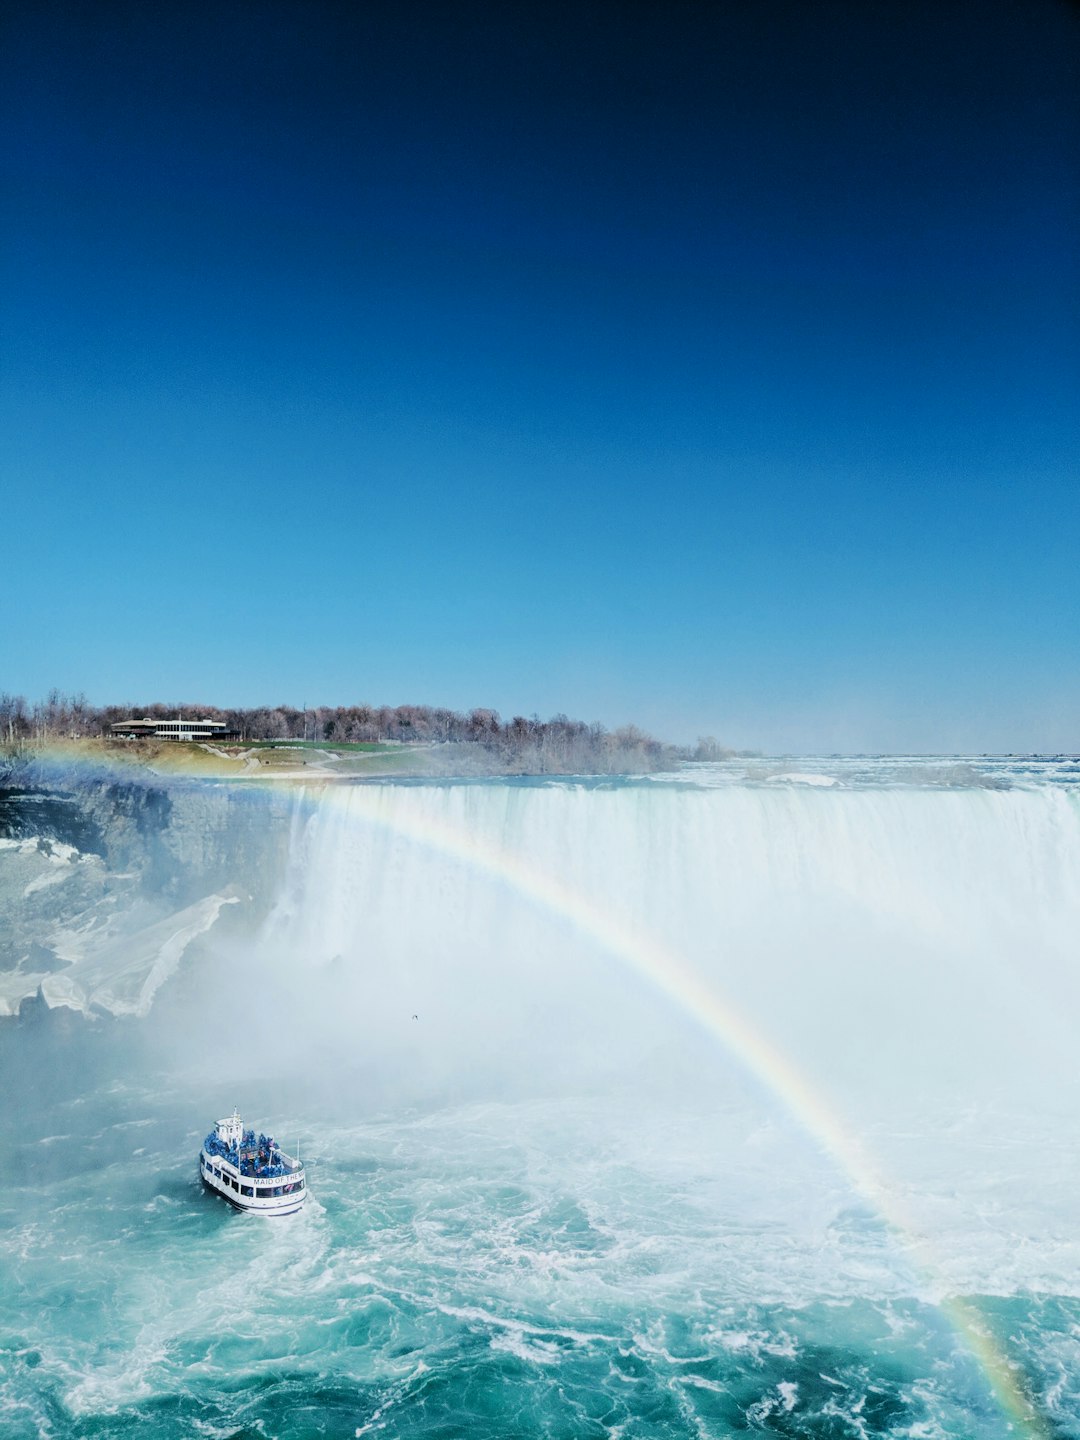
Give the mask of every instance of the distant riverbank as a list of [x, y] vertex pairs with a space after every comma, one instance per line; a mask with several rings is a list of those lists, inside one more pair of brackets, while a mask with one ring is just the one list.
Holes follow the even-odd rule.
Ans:
[[[274, 708], [228, 709], [200, 704], [96, 705], [54, 690], [46, 700], [28, 704], [24, 697], [0, 694], [0, 750], [17, 753], [70, 746], [98, 746], [110, 760], [131, 760], [165, 772], [251, 778], [262, 773], [309, 775], [508, 776], [639, 774], [669, 770], [690, 759], [715, 760], [729, 753], [709, 736], [692, 747], [670, 745], [627, 723], [613, 730], [558, 714], [542, 721], [538, 716], [502, 719], [496, 711], [479, 707], [465, 713], [427, 705], [318, 707], [300, 710], [284, 705]], [[181, 716], [199, 733], [188, 742], [168, 737], [185, 729]]]
[[368, 778], [472, 778], [541, 775], [650, 773], [655, 770], [674, 768], [690, 756], [670, 746], [661, 747], [662, 763], [649, 763], [655, 757], [615, 750], [599, 755], [544, 756], [534, 750], [523, 753], [472, 742], [432, 744], [384, 743], [333, 744], [294, 740], [224, 743], [146, 739], [127, 741], [102, 737], [31, 740], [7, 748], [1, 768], [16, 774], [23, 764], [39, 759], [144, 770], [163, 776], [219, 779], [239, 782], [282, 781], [353, 781]]

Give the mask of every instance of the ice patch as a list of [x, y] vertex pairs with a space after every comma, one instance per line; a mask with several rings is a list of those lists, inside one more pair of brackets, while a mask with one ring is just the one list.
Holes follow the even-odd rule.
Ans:
[[63, 882], [74, 872], [68, 869], [42, 875], [29, 883], [23, 890], [23, 897], [26, 898], [35, 893]]
[[81, 857], [81, 853], [76, 847], [57, 840], [41, 836], [33, 836], [24, 838], [0, 838], [0, 851], [11, 851], [27, 856], [39, 856], [55, 864], [64, 865], [77, 862]]
[[146, 1016], [158, 989], [173, 974], [189, 944], [213, 926], [223, 906], [239, 902], [236, 895], [214, 894], [130, 935], [98, 934], [91, 924], [84, 933], [53, 937], [55, 950], [70, 964], [64, 970], [53, 973], [0, 973], [0, 1015], [16, 1014], [23, 1001], [39, 993], [50, 1008], [65, 1007], [90, 1015], [95, 1010], [118, 1015]]

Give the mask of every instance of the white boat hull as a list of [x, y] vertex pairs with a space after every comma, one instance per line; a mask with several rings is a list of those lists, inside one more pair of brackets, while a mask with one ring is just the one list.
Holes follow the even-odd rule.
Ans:
[[307, 1195], [306, 1182], [303, 1170], [269, 1179], [263, 1179], [244, 1174], [220, 1156], [210, 1156], [205, 1149], [200, 1152], [200, 1173], [204, 1185], [244, 1213], [275, 1216], [293, 1214], [302, 1208]]

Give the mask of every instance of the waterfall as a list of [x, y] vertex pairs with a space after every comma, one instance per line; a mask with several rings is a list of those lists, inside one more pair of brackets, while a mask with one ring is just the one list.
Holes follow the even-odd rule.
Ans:
[[683, 963], [825, 1085], [849, 1096], [954, 1091], [962, 1104], [966, 1086], [1055, 1088], [1072, 1076], [1073, 1025], [1080, 1009], [1074, 945], [1080, 918], [1080, 804], [1066, 788], [956, 789], [732, 786], [712, 789], [642, 783], [613, 786], [509, 784], [324, 789], [307, 795], [307, 823], [293, 829], [289, 904], [278, 911], [269, 939], [317, 989], [319, 971], [335, 975], [333, 1008], [319, 1023], [385, 1046], [415, 1025], [456, 1063], [497, 1050], [506, 1063], [580, 1062], [584, 1056], [645, 1054], [656, 1040], [689, 1035], [697, 1018], [657, 994], [658, 975], [642, 974], [574, 921], [574, 898]]
[[[582, 1416], [613, 1416], [613, 1433], [729, 1434], [757, 1425], [812, 1439], [837, 1433], [1013, 1436], [1075, 1433], [1080, 1407], [1080, 1253], [1075, 1240], [1078, 979], [1080, 787], [1036, 774], [981, 786], [951, 763], [945, 783], [913, 784], [909, 765], [862, 762], [827, 785], [824, 761], [779, 773], [609, 781], [330, 785], [268, 790], [180, 786], [133, 810], [126, 793], [98, 799], [93, 829], [68, 823], [68, 798], [0, 843], [0, 900], [11, 914], [12, 994], [41, 972], [58, 1006], [2, 1022], [0, 1136], [9, 1169], [0, 1255], [0, 1309], [20, 1318], [0, 1367], [0, 1407], [34, 1434], [107, 1414], [120, 1425], [195, 1420], [224, 1432], [329, 1418], [350, 1434], [388, 1420], [393, 1433], [583, 1433]], [[197, 1139], [234, 1104], [276, 1131], [301, 1134], [312, 1194], [296, 1222], [236, 1226], [199, 1192]], [[78, 984], [94, 1004], [63, 999]]]

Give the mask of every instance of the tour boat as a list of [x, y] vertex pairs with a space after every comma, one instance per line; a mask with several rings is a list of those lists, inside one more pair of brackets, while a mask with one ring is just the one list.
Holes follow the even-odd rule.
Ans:
[[215, 1129], [205, 1138], [200, 1155], [200, 1173], [205, 1185], [228, 1200], [234, 1207], [247, 1213], [270, 1215], [290, 1214], [300, 1209], [306, 1197], [305, 1173], [301, 1161], [284, 1153], [272, 1137], [245, 1130], [239, 1112], [234, 1110], [233, 1116], [218, 1121]]

